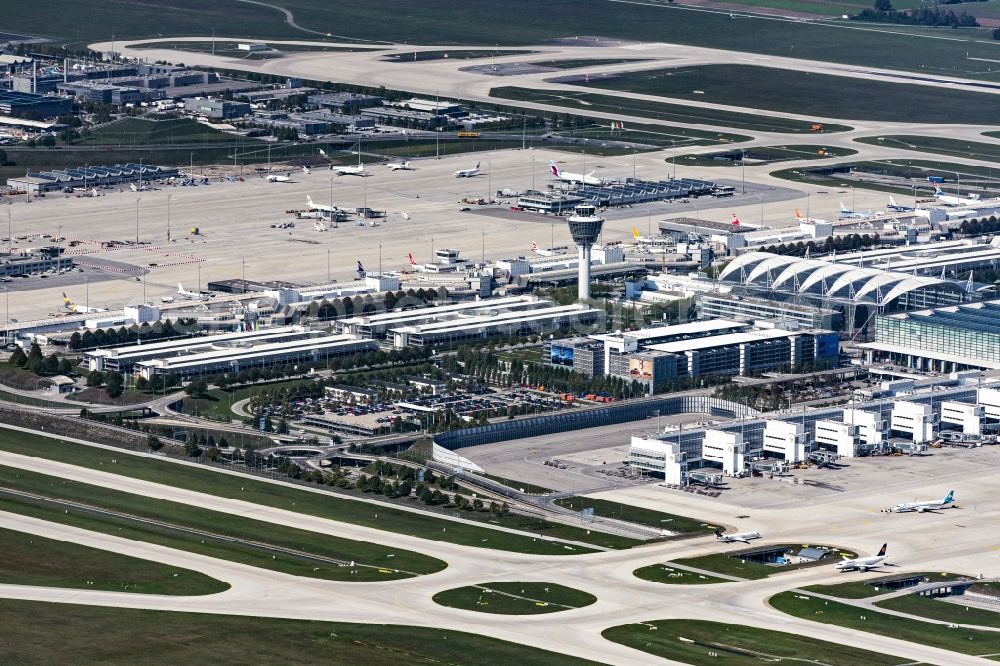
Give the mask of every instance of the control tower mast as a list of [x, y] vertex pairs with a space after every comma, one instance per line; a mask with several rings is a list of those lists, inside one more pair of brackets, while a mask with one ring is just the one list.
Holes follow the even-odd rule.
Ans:
[[604, 219], [597, 216], [595, 206], [588, 204], [582, 204], [577, 206], [572, 216], [568, 218], [569, 229], [574, 242], [579, 249], [578, 284], [578, 300], [584, 301], [590, 298], [591, 263], [591, 250], [600, 235], [604, 221]]

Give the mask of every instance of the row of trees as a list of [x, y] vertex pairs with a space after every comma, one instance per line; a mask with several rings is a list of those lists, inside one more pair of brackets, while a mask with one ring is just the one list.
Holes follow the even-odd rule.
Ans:
[[866, 234], [861, 235], [855, 233], [842, 236], [831, 236], [821, 243], [817, 243], [813, 241], [773, 245], [765, 247], [762, 251], [782, 255], [804, 257], [808, 251], [809, 255], [820, 254], [828, 254], [833, 252], [854, 251], [871, 248], [880, 244], [880, 237], [877, 233], [872, 235]]
[[174, 322], [168, 319], [164, 321], [159, 321], [126, 327], [103, 329], [98, 329], [94, 331], [87, 330], [82, 333], [74, 332], [70, 337], [68, 344], [69, 350], [78, 351], [121, 345], [133, 344], [139, 341], [147, 342], [194, 335], [198, 330], [197, 323], [192, 319], [181, 318]]
[[1000, 232], [1000, 219], [993, 215], [988, 218], [973, 219], [963, 221], [959, 227], [959, 233], [971, 236], [989, 234]]
[[966, 27], [979, 27], [976, 18], [963, 12], [957, 14], [952, 10], [939, 7], [920, 7], [903, 11], [897, 11], [892, 7], [891, 0], [875, 0], [872, 9], [866, 9], [851, 17], [852, 20], [920, 26], [959, 28]]
[[20, 347], [16, 347], [7, 361], [13, 366], [31, 371], [36, 374], [46, 376], [61, 374], [70, 374], [73, 370], [73, 363], [68, 359], [59, 357], [54, 354], [44, 356], [38, 344], [33, 342], [27, 355]]

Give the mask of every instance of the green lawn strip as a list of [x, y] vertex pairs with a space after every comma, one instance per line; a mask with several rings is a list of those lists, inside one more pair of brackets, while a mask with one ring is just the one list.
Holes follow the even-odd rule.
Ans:
[[646, 62], [650, 59], [635, 58], [618, 58], [590, 59], [581, 58], [577, 59], [562, 59], [556, 60], [534, 61], [527, 64], [558, 69], [581, 69], [591, 67], [595, 67], [618, 64], [633, 64]]
[[1000, 144], [995, 144], [948, 138], [912, 135], [886, 135], [877, 137], [861, 137], [854, 140], [860, 143], [949, 156], [988, 161], [1000, 161]]
[[[863, 581], [856, 580], [833, 584], [821, 584], [806, 586], [802, 588], [804, 590], [847, 599], [859, 599], [882, 595], [892, 591], [883, 588], [878, 584], [882, 581], [896, 579], [900, 576], [886, 576]], [[921, 577], [925, 582], [965, 579], [970, 577], [958, 574], [942, 572], [919, 572], [905, 575], [909, 577]]]
[[602, 499], [598, 499], [585, 496], [574, 496], [554, 501], [560, 506], [578, 511], [582, 509], [593, 509], [595, 515], [639, 524], [680, 534], [695, 533], [701, 532], [710, 533], [713, 529], [707, 526], [704, 522], [686, 517]]
[[551, 489], [519, 481], [496, 475], [484, 474], [479, 475], [521, 492], [534, 495], [543, 495], [555, 492]]
[[[0, 642], [0, 662], [22, 666], [93, 663], [136, 664], [155, 663], [160, 666], [185, 666], [214, 663], [295, 666], [318, 664], [357, 664], [367, 666], [398, 666], [402, 664], [476, 664], [482, 666], [594, 666], [595, 662], [465, 632], [399, 625], [357, 624], [117, 608], [12, 600], [0, 600], [0, 626], [4, 626], [4, 640]], [[53, 627], [58, 627], [58, 639], [53, 640]]]
[[[843, 550], [837, 550], [834, 554], [816, 562], [807, 562], [782, 565], [769, 565], [743, 560], [738, 556], [743, 553], [761, 550], [757, 548], [744, 548], [727, 552], [714, 553], [706, 555], [675, 560], [676, 564], [742, 578], [754, 580], [762, 579], [772, 575], [807, 567], [827, 565], [840, 553], [852, 557], [856, 556], [854, 552]], [[795, 552], [805, 546], [798, 544], [776, 544], [767, 546], [767, 548], [785, 548], [789, 551]]]
[[[7, 430], [0, 430], [0, 450], [39, 457], [217, 496], [246, 501], [314, 516], [433, 540], [477, 547], [537, 554], [561, 555], [593, 552], [587, 548], [530, 536], [516, 534], [400, 509], [386, 504], [374, 504], [256, 480], [145, 457], [130, 455], [125, 451], [113, 451]], [[499, 520], [499, 524], [523, 529], [550, 537], [576, 540], [585, 538], [596, 545], [621, 544], [613, 547], [628, 547], [641, 542], [596, 532], [588, 535], [586, 530], [525, 517], [508, 515]]]
[[892, 598], [875, 603], [878, 607], [951, 623], [1000, 628], [1000, 611], [984, 609], [977, 607], [943, 601], [913, 594]]
[[975, 655], [1000, 653], [1000, 633], [959, 628], [952, 629], [943, 624], [934, 624], [885, 614], [869, 609], [813, 597], [806, 597], [794, 592], [782, 592], [770, 598], [770, 605], [787, 614], [817, 622], [835, 625], [965, 654]]
[[524, 50], [498, 50], [492, 49], [460, 50], [441, 50], [400, 52], [387, 54], [381, 60], [401, 63], [443, 60], [469, 60], [520, 55], [533, 55], [536, 51]]
[[273, 393], [280, 389], [290, 389], [314, 383], [313, 379], [303, 378], [258, 384], [231, 389], [211, 389], [203, 395], [195, 397], [185, 396], [182, 400], [179, 411], [185, 414], [209, 418], [216, 420], [229, 421], [234, 418], [238, 418], [230, 407], [235, 403], [253, 396], [268, 393]]
[[[629, 98], [608, 94], [553, 89], [541, 90], [513, 87], [497, 87], [490, 90], [490, 97], [556, 105], [593, 112], [613, 113], [624, 116], [635, 116], [663, 121], [722, 126], [751, 131], [806, 133], [811, 131], [811, 122], [807, 121], [761, 115], [642, 99]], [[826, 131], [845, 131], [852, 128], [838, 125], [828, 125]]]
[[[596, 88], [718, 104], [737, 104], [742, 107], [808, 116], [843, 118], [849, 120], [873, 120], [893, 122], [990, 124], [996, 120], [996, 101], [993, 94], [903, 83], [890, 82], [759, 66], [728, 63], [724, 65], [705, 65], [619, 73], [564, 82]], [[847, 85], [851, 93], [837, 96], [835, 103], [831, 103], [830, 90], [843, 90]]]
[[639, 568], [633, 571], [634, 576], [647, 581], [668, 584], [690, 585], [711, 584], [733, 582], [726, 579], [676, 568], [670, 566], [670, 562], [662, 564], [654, 564]]
[[[440, 571], [447, 565], [442, 561], [414, 552], [292, 528], [183, 504], [145, 497], [33, 472], [0, 466], [0, 487], [116, 512], [127, 516], [112, 515], [24, 496], [0, 493], [0, 509], [110, 534], [299, 575], [332, 580], [364, 581], [403, 578]], [[353, 567], [312, 559], [308, 556], [358, 563]], [[296, 553], [277, 552], [273, 548], [292, 550]], [[227, 539], [239, 539], [254, 543], [234, 542]], [[184, 530], [196, 530], [207, 534], [192, 533]]]
[[536, 582], [489, 582], [480, 584], [445, 590], [434, 595], [433, 601], [444, 606], [486, 613], [520, 615], [552, 613], [586, 606], [594, 603], [598, 599], [589, 593], [552, 583]]
[[903, 658], [873, 652], [809, 637], [744, 625], [695, 620], [664, 619], [610, 627], [601, 633], [607, 639], [659, 657], [697, 666], [723, 664], [737, 666], [756, 666], [762, 663], [797, 660], [826, 664], [830, 666], [892, 666], [912, 662]]
[[229, 584], [216, 580], [198, 572], [70, 542], [52, 539], [24, 532], [0, 528], [0, 583], [165, 595], [201, 595], [218, 593], [229, 589]]
[[[796, 182], [808, 183], [831, 188], [837, 187], [842, 188], [853, 187], [912, 196], [914, 186], [918, 197], [927, 197], [933, 194], [933, 187], [927, 180], [927, 176], [940, 176], [952, 183], [956, 180], [956, 172], [965, 183], [980, 179], [995, 183], [996, 174], [992, 168], [929, 160], [894, 159], [886, 160], [847, 162], [790, 168], [771, 172], [770, 176]], [[866, 174], [895, 176], [909, 180], [897, 186], [863, 181]], [[853, 172], [855, 177], [848, 177], [848, 171]]]
[[[745, 150], [735, 149], [717, 152], [676, 156], [677, 161], [683, 166], [708, 166], [739, 167], [744, 156], [749, 167], [767, 165], [778, 162], [796, 160], [822, 160], [850, 156], [856, 154], [856, 150], [837, 147], [832, 148], [818, 145], [799, 145], [752, 147]], [[664, 160], [671, 164], [672, 157]]]

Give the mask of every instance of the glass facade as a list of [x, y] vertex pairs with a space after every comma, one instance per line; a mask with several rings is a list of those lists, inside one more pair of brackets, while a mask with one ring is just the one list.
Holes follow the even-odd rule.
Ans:
[[947, 355], [1000, 363], [1000, 300], [980, 304], [898, 315], [876, 317], [875, 342], [912, 350], [914, 355], [921, 356]]

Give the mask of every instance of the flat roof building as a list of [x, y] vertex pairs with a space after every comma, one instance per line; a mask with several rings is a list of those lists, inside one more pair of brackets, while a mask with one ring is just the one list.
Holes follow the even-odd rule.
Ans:
[[243, 117], [250, 114], [252, 110], [250, 103], [221, 99], [196, 97], [184, 100], [185, 111], [205, 116], [211, 119], [227, 119]]
[[72, 113], [72, 103], [69, 99], [47, 95], [41, 95], [28, 92], [17, 92], [13, 90], [0, 90], [0, 115], [4, 115], [39, 120]]
[[399, 348], [410, 346], [447, 346], [470, 341], [481, 341], [496, 337], [538, 335], [550, 333], [567, 328], [585, 332], [604, 320], [605, 311], [580, 304], [558, 306], [543, 300], [544, 306], [526, 311], [522, 309], [482, 314], [441, 322], [430, 322], [390, 329], [395, 346]]
[[748, 320], [770, 319], [793, 322], [805, 328], [840, 330], [843, 324], [843, 317], [839, 311], [832, 309], [779, 301], [775, 299], [758, 298], [727, 293], [700, 293], [695, 296], [699, 318], [706, 319], [726, 318]]

